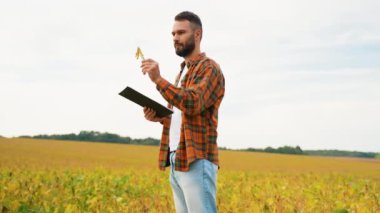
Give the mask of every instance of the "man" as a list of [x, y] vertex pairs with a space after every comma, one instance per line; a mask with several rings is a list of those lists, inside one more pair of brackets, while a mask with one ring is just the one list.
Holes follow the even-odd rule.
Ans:
[[194, 13], [186, 11], [178, 14], [175, 18], [172, 33], [175, 50], [177, 55], [183, 57], [184, 61], [181, 65], [181, 70], [174, 85], [169, 82], [160, 75], [158, 63], [151, 59], [144, 60], [141, 66], [143, 74], [148, 74], [151, 80], [155, 83], [158, 90], [173, 109], [174, 113], [170, 116], [160, 119], [152, 109], [144, 108], [145, 119], [163, 124], [163, 130], [160, 147], [159, 160], [159, 168], [163, 170], [170, 165], [170, 181], [173, 193], [174, 201], [177, 212], [217, 212], [216, 203], [216, 181], [219, 162], [218, 157], [217, 136], [218, 110], [224, 95], [225, 86], [224, 77], [217, 63], [201, 52], [200, 47], [202, 35], [202, 24], [200, 18]]

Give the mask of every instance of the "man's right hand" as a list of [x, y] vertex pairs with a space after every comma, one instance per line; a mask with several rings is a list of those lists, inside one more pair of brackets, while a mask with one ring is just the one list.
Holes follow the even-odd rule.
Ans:
[[156, 112], [152, 109], [150, 108], [144, 107], [144, 110], [145, 118], [150, 121], [155, 122], [163, 122], [164, 118], [161, 118], [156, 116]]

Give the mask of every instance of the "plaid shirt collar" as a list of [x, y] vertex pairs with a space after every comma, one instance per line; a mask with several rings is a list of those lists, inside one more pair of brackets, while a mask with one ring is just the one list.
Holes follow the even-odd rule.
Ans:
[[206, 54], [203, 52], [191, 58], [189, 58], [187, 62], [185, 61], [184, 60], [181, 64], [181, 69], [182, 71], [185, 65], [186, 65], [188, 69], [192, 66], [197, 65], [200, 61], [206, 57]]

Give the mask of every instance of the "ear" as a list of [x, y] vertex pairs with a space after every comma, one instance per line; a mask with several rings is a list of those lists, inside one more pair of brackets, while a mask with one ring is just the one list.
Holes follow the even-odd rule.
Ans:
[[200, 29], [195, 29], [194, 35], [196, 40], [200, 41], [202, 37], [202, 30]]

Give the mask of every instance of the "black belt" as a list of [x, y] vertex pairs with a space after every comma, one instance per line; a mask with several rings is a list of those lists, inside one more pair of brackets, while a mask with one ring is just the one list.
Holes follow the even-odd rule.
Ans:
[[177, 152], [175, 151], [171, 151], [170, 150], [169, 155], [167, 155], [166, 167], [170, 166], [171, 164], [171, 162], [170, 157], [173, 152]]

